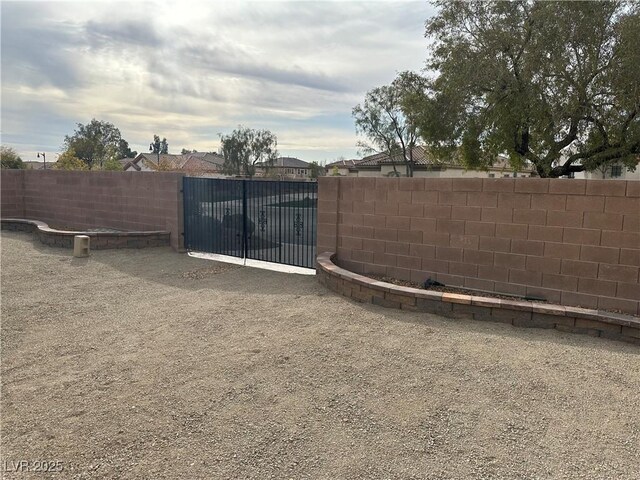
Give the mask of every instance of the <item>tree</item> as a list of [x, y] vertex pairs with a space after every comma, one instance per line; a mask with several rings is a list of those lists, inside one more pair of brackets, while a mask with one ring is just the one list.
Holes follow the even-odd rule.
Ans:
[[0, 146], [0, 163], [2, 169], [24, 169], [27, 167], [15, 150], [11, 147], [6, 146], [2, 145], [4, 146]]
[[378, 152], [386, 154], [391, 159], [394, 171], [396, 173], [395, 158], [399, 157], [406, 168], [406, 175], [412, 177], [415, 165], [413, 157], [413, 151], [419, 138], [416, 125], [411, 118], [406, 115], [403, 108], [407, 98], [423, 92], [426, 85], [426, 80], [417, 74], [410, 72], [403, 72], [389, 85], [375, 88], [367, 92], [363, 105], [358, 104], [351, 112], [355, 120], [356, 132], [368, 138], [368, 142], [358, 142], [358, 146], [366, 153]]
[[183, 148], [181, 151], [181, 155], [185, 155], [193, 153], [198, 153], [196, 149], [191, 150]]
[[[103, 170], [108, 171], [123, 171], [123, 166], [121, 162], [117, 159], [115, 158], [111, 158], [105, 162], [103, 166]], [[129, 157], [122, 157], [125, 158], [131, 158]]]
[[153, 154], [168, 154], [168, 144], [166, 138], [160, 139], [160, 137], [154, 134], [154, 138], [153, 142], [150, 146]]
[[72, 150], [75, 152], [75, 156], [85, 162], [90, 170], [96, 167], [102, 168], [107, 159], [116, 158], [128, 157], [131, 152], [126, 141], [122, 139], [119, 129], [109, 122], [93, 119], [86, 125], [78, 123], [73, 135], [64, 137], [64, 151]]
[[138, 152], [134, 150], [131, 150], [127, 141], [122, 138], [119, 143], [118, 148], [117, 159], [128, 158], [134, 158], [137, 156]]
[[309, 177], [312, 179], [316, 179], [319, 177], [324, 175], [324, 167], [320, 165], [317, 161], [312, 161], [309, 165], [309, 171], [310, 169]]
[[251, 177], [255, 176], [255, 168], [258, 163], [268, 169], [272, 166], [278, 155], [277, 148], [277, 138], [273, 133], [268, 130], [256, 130], [240, 126], [229, 135], [221, 135], [221, 139], [222, 153], [224, 158], [223, 173], [230, 175], [245, 175]]
[[415, 94], [405, 102], [405, 112], [418, 124], [422, 138], [433, 153], [444, 156], [456, 153], [468, 167], [479, 168], [489, 166], [499, 153], [507, 153], [515, 169], [530, 161], [540, 177], [559, 177], [616, 162], [635, 168], [640, 150], [640, 120], [638, 114], [640, 103], [640, 4], [608, 1], [580, 2], [538, 2], [531, 0], [507, 2], [470, 2], [438, 0], [439, 13], [426, 23], [426, 34], [435, 43], [427, 63], [435, 76], [422, 93]]
[[81, 159], [77, 157], [75, 152], [72, 148], [66, 149], [66, 151], [59, 155], [54, 168], [57, 170], [77, 170], [84, 171], [89, 169], [87, 163]]

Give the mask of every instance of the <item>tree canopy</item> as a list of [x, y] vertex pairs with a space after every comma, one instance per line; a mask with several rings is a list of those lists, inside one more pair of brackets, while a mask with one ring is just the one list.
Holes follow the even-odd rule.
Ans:
[[138, 153], [130, 150], [128, 142], [122, 138], [121, 133], [112, 123], [92, 119], [89, 123], [85, 125], [78, 123], [76, 129], [73, 134], [69, 136], [65, 136], [63, 149], [66, 151], [74, 151], [73, 155], [85, 162], [89, 169], [102, 168], [109, 159], [130, 158]]
[[309, 171], [310, 169], [309, 177], [312, 179], [316, 179], [320, 177], [320, 176], [324, 176], [324, 167], [320, 165], [317, 161], [312, 161], [309, 165]]
[[277, 138], [273, 133], [268, 130], [257, 130], [241, 126], [228, 135], [221, 135], [221, 139], [222, 153], [224, 158], [223, 173], [231, 175], [245, 175], [251, 177], [255, 176], [256, 165], [260, 164], [268, 168], [272, 166], [278, 154], [277, 149]]
[[433, 153], [443, 156], [459, 155], [466, 165], [475, 168], [487, 167], [502, 152], [508, 153], [514, 168], [530, 162], [541, 177], [556, 177], [598, 168], [607, 163], [620, 163], [634, 169], [640, 153], [640, 34], [640, 4], [615, 1], [569, 2], [537, 2], [532, 0], [471, 2], [437, 0], [438, 14], [426, 23], [426, 35], [434, 42], [427, 65], [433, 75], [424, 91], [404, 100], [405, 112], [418, 126], [422, 137]]
[[157, 154], [168, 154], [168, 145], [166, 137], [161, 140], [159, 136], [154, 134], [154, 138], [150, 146], [152, 153]]
[[86, 162], [77, 157], [73, 149], [71, 148], [60, 154], [54, 168], [58, 170], [88, 170], [88, 166]]
[[4, 145], [0, 147], [0, 163], [2, 169], [25, 169], [26, 165], [21, 158], [13, 148]]
[[[352, 113], [355, 120], [356, 132], [366, 137], [368, 141], [361, 141], [357, 144], [365, 154], [374, 153], [384, 153], [392, 158], [400, 157], [406, 169], [406, 176], [413, 176], [414, 165], [413, 150], [419, 138], [416, 123], [406, 115], [404, 107], [408, 102], [409, 98], [414, 98], [424, 92], [426, 85], [426, 80], [415, 73], [409, 72], [403, 72], [389, 85], [378, 87], [367, 92], [363, 105], [359, 104], [353, 108]], [[396, 167], [394, 162], [393, 167], [397, 174]]]

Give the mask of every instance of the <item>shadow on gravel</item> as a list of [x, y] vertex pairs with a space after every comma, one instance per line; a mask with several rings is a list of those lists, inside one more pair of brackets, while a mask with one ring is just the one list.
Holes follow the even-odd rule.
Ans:
[[71, 249], [52, 247], [43, 244], [29, 234], [20, 232], [3, 232], [3, 235], [10, 235], [14, 238], [30, 242], [38, 253], [55, 257], [61, 262], [67, 262], [75, 268], [83, 268], [95, 262], [103, 264], [119, 271], [124, 275], [137, 277], [147, 281], [192, 291], [231, 291], [236, 292], [244, 290], [249, 294], [253, 292], [269, 295], [291, 294], [298, 295], [316, 295], [329, 292], [317, 283], [314, 276], [291, 274], [234, 265], [191, 257], [184, 253], [176, 253], [169, 247], [162, 247], [135, 249], [93, 250], [88, 258], [74, 258]]

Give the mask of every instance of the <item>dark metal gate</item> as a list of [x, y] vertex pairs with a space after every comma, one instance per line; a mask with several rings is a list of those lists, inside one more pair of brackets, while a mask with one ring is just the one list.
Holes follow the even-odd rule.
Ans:
[[315, 266], [316, 251], [317, 183], [308, 182], [216, 179], [191, 177], [183, 177], [185, 244], [187, 250], [213, 253], [311, 268]]

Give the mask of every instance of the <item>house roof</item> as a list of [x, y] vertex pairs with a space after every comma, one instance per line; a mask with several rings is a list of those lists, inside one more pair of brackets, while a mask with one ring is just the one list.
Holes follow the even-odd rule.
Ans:
[[[368, 156], [360, 160], [356, 160], [355, 166], [369, 166], [390, 165], [395, 164], [397, 165], [406, 163], [403, 157], [402, 152], [398, 152], [391, 156], [385, 153], [379, 153]], [[417, 165], [427, 165], [434, 164], [433, 160], [429, 159], [426, 150], [423, 146], [417, 146], [412, 149], [413, 162]]]
[[[402, 153], [398, 152], [391, 157], [385, 153], [379, 153], [365, 157], [360, 160], [355, 160], [353, 166], [349, 168], [355, 170], [359, 168], [375, 168], [384, 165], [403, 165], [405, 162]], [[454, 161], [445, 162], [439, 161], [430, 156], [426, 148], [422, 146], [417, 146], [412, 150], [414, 163], [418, 168], [422, 167], [455, 168], [464, 169], [464, 166]], [[488, 169], [494, 171], [513, 171], [513, 168], [510, 164], [508, 157], [503, 155], [499, 155], [493, 165]], [[527, 166], [519, 170], [525, 172], [532, 171], [531, 166]]]
[[309, 168], [309, 163], [294, 157], [278, 157], [274, 162], [273, 166], [293, 168]]
[[211, 172], [220, 172], [224, 159], [220, 155], [209, 153], [199, 152], [182, 155], [170, 154], [165, 154], [141, 153], [134, 159], [126, 164], [124, 168], [131, 167], [137, 171], [141, 170], [140, 163], [151, 169], [156, 170], [158, 166], [158, 161], [167, 169], [171, 171]]
[[325, 165], [326, 168], [331, 168], [335, 166], [340, 167], [346, 167], [348, 168], [353, 167], [358, 164], [358, 162], [362, 161], [363, 160], [355, 159], [346, 160], [342, 159], [344, 160], [339, 160]]

